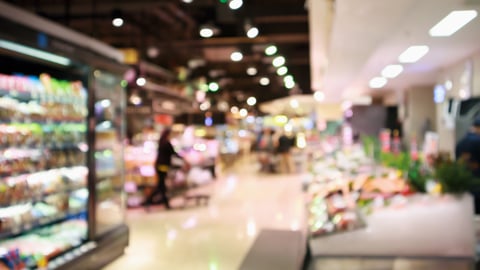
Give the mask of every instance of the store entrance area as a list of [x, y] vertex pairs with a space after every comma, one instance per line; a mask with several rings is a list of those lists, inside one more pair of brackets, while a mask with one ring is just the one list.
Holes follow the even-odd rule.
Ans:
[[[232, 270], [239, 269], [250, 250], [254, 247], [255, 241], [262, 230], [278, 230], [299, 231], [306, 236], [305, 194], [302, 190], [302, 174], [278, 174], [258, 173], [259, 169], [254, 155], [239, 160], [231, 167], [220, 173], [217, 180], [200, 188], [197, 192], [208, 193], [212, 196], [208, 206], [189, 205], [182, 209], [183, 202], [179, 198], [172, 200], [173, 210], [166, 211], [163, 206], [156, 206], [147, 211], [142, 208], [128, 210], [127, 222], [131, 231], [130, 245], [125, 251], [124, 255], [103, 269], [108, 270], [136, 269], [140, 270], [161, 269], [189, 270], [194, 269], [223, 270]], [[355, 270], [460, 270], [475, 269], [472, 260], [425, 258], [384, 258], [341, 257], [312, 257], [304, 267], [308, 270], [338, 270], [342, 269]]]

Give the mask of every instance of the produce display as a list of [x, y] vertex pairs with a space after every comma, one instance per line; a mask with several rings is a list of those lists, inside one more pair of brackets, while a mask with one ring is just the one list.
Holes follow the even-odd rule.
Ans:
[[0, 269], [27, 269], [45, 266], [48, 260], [72, 247], [80, 245], [87, 235], [86, 211], [88, 198], [86, 156], [88, 149], [86, 141], [87, 92], [80, 81], [71, 82], [54, 79], [45, 73], [38, 76], [10, 75], [0, 74]]

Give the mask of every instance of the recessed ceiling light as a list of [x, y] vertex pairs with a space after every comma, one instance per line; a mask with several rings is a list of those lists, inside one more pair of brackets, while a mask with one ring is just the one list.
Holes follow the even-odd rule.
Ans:
[[237, 52], [233, 52], [231, 55], [231, 60], [237, 62], [242, 60], [243, 58], [243, 54], [241, 52], [235, 51]]
[[277, 74], [280, 76], [282, 76], [288, 73], [288, 68], [284, 66], [281, 67], [277, 69]]
[[210, 82], [212, 83], [209, 83], [208, 87], [210, 91], [215, 92], [219, 90], [219, 84], [215, 82]]
[[384, 87], [387, 83], [387, 79], [383, 77], [375, 77], [370, 80], [369, 85], [372, 88], [380, 88]]
[[138, 79], [137, 77], [136, 84], [139, 86], [144, 86], [146, 83], [146, 79], [143, 77], [139, 77]]
[[270, 82], [269, 78], [265, 77], [263, 77], [260, 79], [260, 83], [262, 86], [266, 86], [270, 84]]
[[181, 0], [185, 3], [191, 3], [194, 1], [192, 0]]
[[255, 105], [257, 101], [255, 97], [249, 97], [247, 100], [247, 104], [250, 106], [254, 106]]
[[274, 67], [279, 67], [284, 65], [286, 61], [284, 57], [282, 56], [278, 56], [273, 59], [272, 63]]
[[398, 58], [399, 62], [404, 63], [413, 63], [417, 61], [429, 52], [429, 47], [424, 45], [414, 45], [416, 46], [411, 46], [404, 51]]
[[395, 64], [393, 65], [389, 65], [384, 68], [381, 73], [383, 77], [390, 78], [394, 78], [398, 76], [403, 70], [403, 66], [401, 65]]
[[272, 45], [268, 46], [265, 50], [265, 54], [269, 56], [274, 55], [276, 53], [277, 53], [278, 50], [276, 46], [275, 45]]
[[124, 20], [121, 18], [114, 18], [112, 21], [112, 25], [116, 27], [120, 27], [124, 24]]
[[255, 67], [251, 67], [247, 68], [247, 71], [246, 71], [248, 75], [252, 76], [256, 75], [258, 71], [257, 70]]
[[294, 82], [294, 79], [292, 75], [288, 75], [284, 77], [284, 82], [290, 81]]
[[241, 0], [231, 0], [229, 3], [229, 5], [230, 9], [234, 10], [238, 9], [243, 5], [243, 1]]
[[477, 10], [457, 10], [451, 12], [434, 26], [429, 30], [430, 36], [437, 37], [447, 37], [452, 35], [460, 29], [467, 24], [477, 16]]
[[214, 35], [214, 31], [213, 27], [207, 25], [203, 25], [205, 26], [202, 26], [199, 33], [201, 37], [205, 38], [209, 38], [213, 36]]
[[284, 81], [284, 84], [286, 88], [291, 89], [295, 86], [295, 82], [293, 81]]
[[253, 38], [257, 37], [259, 33], [259, 29], [256, 27], [250, 27], [247, 32], [247, 37], [252, 38]]

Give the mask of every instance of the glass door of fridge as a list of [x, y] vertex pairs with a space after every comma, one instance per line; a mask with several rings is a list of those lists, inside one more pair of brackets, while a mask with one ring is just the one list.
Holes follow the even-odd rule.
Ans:
[[124, 223], [125, 204], [124, 185], [124, 179], [123, 144], [125, 127], [124, 114], [124, 107], [125, 95], [121, 76], [109, 73], [104, 71], [96, 70], [94, 74], [95, 104], [94, 103], [95, 123], [95, 150], [94, 154], [95, 166], [95, 189], [96, 195], [95, 208], [95, 235], [99, 236], [116, 228]]

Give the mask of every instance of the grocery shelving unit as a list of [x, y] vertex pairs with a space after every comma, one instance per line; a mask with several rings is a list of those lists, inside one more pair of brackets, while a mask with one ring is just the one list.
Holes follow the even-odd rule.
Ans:
[[87, 37], [0, 2], [0, 22], [2, 29], [0, 36], [0, 265], [12, 269], [97, 269], [119, 256], [128, 244], [128, 229], [124, 221], [125, 208], [123, 154], [125, 99], [123, 77], [126, 67], [119, 62], [121, 55], [115, 50]]

